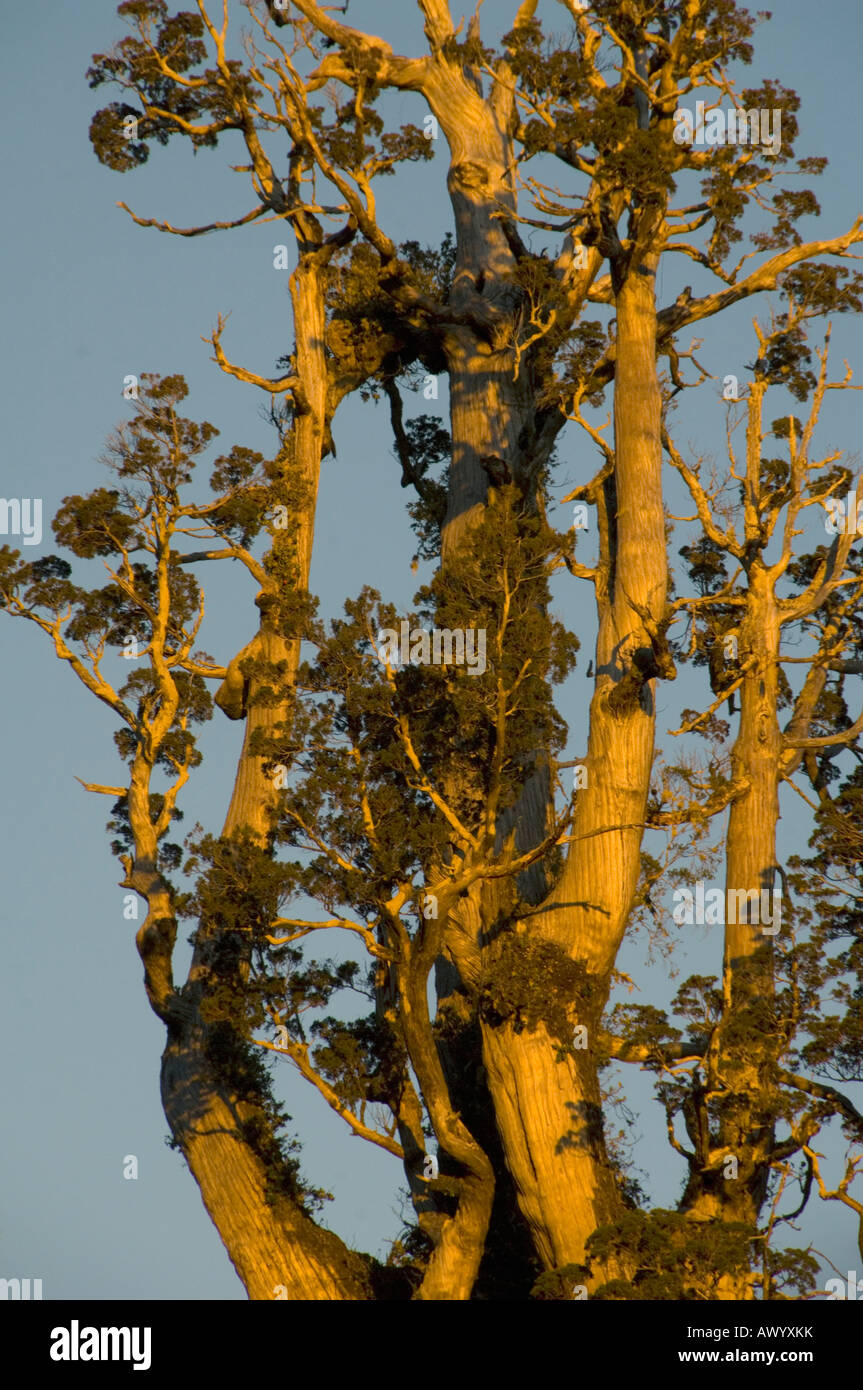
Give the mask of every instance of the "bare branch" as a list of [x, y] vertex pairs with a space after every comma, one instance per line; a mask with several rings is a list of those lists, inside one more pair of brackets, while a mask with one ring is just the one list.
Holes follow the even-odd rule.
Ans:
[[212, 360], [216, 361], [223, 371], [239, 380], [255, 385], [273, 395], [292, 393], [296, 395], [302, 385], [298, 376], [287, 374], [277, 379], [269, 379], [235, 365], [228, 361], [221, 346], [221, 338], [225, 325], [225, 319], [219, 313], [216, 330], [208, 337], [202, 337], [202, 341], [209, 343], [214, 347], [214, 356]]
[[83, 788], [90, 792], [108, 795], [116, 797], [125, 797], [128, 793], [128, 788], [122, 787], [108, 786], [85, 782], [80, 778], [76, 776], [75, 780], [79, 781]]
[[831, 1102], [836, 1113], [840, 1114], [863, 1130], [863, 1117], [845, 1095], [832, 1086], [780, 1069], [777, 1074], [780, 1081], [806, 1094]]
[[178, 228], [163, 220], [140, 218], [124, 202], [120, 201], [116, 205], [126, 211], [137, 225], [144, 227], [154, 227], [163, 232], [184, 237], [194, 237], [203, 235], [216, 230], [230, 229], [245, 225], [257, 220], [271, 210], [265, 205], [259, 205], [241, 218], [229, 221], [221, 221], [190, 228]]
[[850, 230], [842, 236], [827, 240], [811, 242], [792, 247], [773, 257], [739, 283], [715, 294], [689, 300], [685, 305], [676, 305], [661, 311], [657, 314], [658, 337], [715, 314], [749, 296], [760, 291], [774, 289], [783, 272], [801, 261], [818, 256], [829, 255], [845, 256], [850, 246], [863, 241], [863, 217], [859, 217]]
[[743, 682], [745, 675], [757, 663], [758, 655], [752, 655], [740, 668], [740, 672], [738, 676], [717, 698], [712, 704], [709, 709], [678, 729], [669, 731], [674, 737], [691, 732], [701, 724], [708, 720], [713, 713], [736, 691]]

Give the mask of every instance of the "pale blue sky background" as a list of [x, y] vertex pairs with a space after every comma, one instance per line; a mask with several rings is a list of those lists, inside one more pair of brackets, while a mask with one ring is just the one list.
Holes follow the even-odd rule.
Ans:
[[[132, 923], [124, 922], [119, 875], [104, 829], [111, 802], [84, 792], [74, 778], [111, 782], [117, 775], [110, 717], [56, 660], [35, 627], [3, 619], [4, 711], [0, 1015], [4, 1128], [0, 1190], [0, 1276], [42, 1278], [45, 1298], [239, 1299], [245, 1296], [181, 1159], [167, 1148], [157, 1080], [164, 1031], [146, 1004]], [[221, 375], [201, 340], [221, 313], [232, 312], [224, 344], [230, 358], [265, 374], [292, 342], [286, 274], [273, 271], [272, 244], [285, 238], [269, 224], [188, 242], [138, 228], [114, 205], [122, 198], [141, 214], [185, 225], [240, 215], [253, 205], [244, 176], [229, 173], [235, 145], [193, 156], [184, 146], [155, 150], [145, 169], [123, 177], [98, 165], [86, 134], [92, 114], [114, 94], [88, 91], [84, 75], [92, 57], [125, 33], [112, 0], [68, 0], [28, 7], [0, 0], [0, 60], [6, 115], [3, 125], [3, 429], [0, 494], [44, 498], [43, 545], [23, 549], [29, 559], [53, 550], [50, 519], [65, 494], [86, 491], [106, 480], [98, 459], [106, 433], [123, 417], [122, 378], [129, 371], [184, 372], [191, 387], [186, 413], [219, 426], [221, 447], [237, 442], [272, 451], [272, 432], [259, 416], [259, 393]], [[815, 9], [801, 0], [782, 0], [760, 38], [751, 75], [776, 76], [802, 97], [800, 153], [827, 154], [831, 165], [817, 187], [824, 214], [809, 234], [835, 235], [849, 227], [863, 204], [859, 126], [851, 105], [858, 88], [863, 23], [855, 0], [829, 0]], [[335, 420], [338, 458], [325, 464], [312, 583], [328, 613], [367, 582], [407, 605], [417, 583], [408, 570], [413, 547], [383, 411], [350, 403]], [[306, 1174], [337, 1196], [325, 1219], [351, 1243], [381, 1255], [399, 1227], [400, 1172], [394, 1159], [354, 1138], [285, 1066], [285, 1096], [303, 1144]], [[380, 184], [380, 212], [392, 236], [436, 242], [451, 223], [445, 191], [446, 150], [440, 145], [434, 162]], [[218, 830], [233, 779], [241, 731], [217, 715], [202, 737], [206, 761], [182, 799], [186, 829], [199, 820]], [[254, 631], [253, 582], [211, 565], [204, 574], [209, 616], [201, 643], [221, 660], [228, 660]], [[667, 1146], [648, 1078], [627, 1072], [630, 1102], [639, 1113], [637, 1158], [656, 1205], [676, 1202], [683, 1170]], [[560, 609], [582, 638], [584, 659], [562, 696], [574, 755], [583, 750], [591, 633], [572, 616], [589, 610], [589, 600], [568, 580], [556, 593]], [[719, 378], [751, 359], [753, 303], [706, 328], [701, 358]], [[409, 0], [351, 0], [350, 22], [382, 33], [402, 52], [420, 48], [420, 23]], [[843, 1271], [856, 1268], [855, 1224], [815, 1198], [795, 1244], [815, 1243]], [[723, 409], [709, 387], [681, 406], [677, 441], [722, 453]], [[834, 397], [821, 439], [853, 452], [858, 447], [860, 410], [856, 396]], [[707, 929], [690, 929], [678, 964], [682, 974], [720, 969], [721, 941]], [[562, 437], [558, 497], [595, 470], [595, 453], [570, 431]], [[645, 973], [638, 940], [624, 949], [619, 968], [639, 975], [643, 1002], [663, 1003], [673, 988], [662, 964]], [[834, 362], [846, 355], [863, 375], [860, 323], [838, 321], [834, 334]], [[668, 728], [697, 696], [689, 675], [659, 696]], [[516, 0], [485, 0], [484, 35], [495, 37], [510, 24]], [[790, 803], [783, 808], [783, 856], [800, 847], [800, 816]], [[416, 97], [392, 100], [395, 118], [421, 120], [425, 109]], [[700, 288], [687, 262], [679, 282], [659, 284], [662, 302], [672, 301], [684, 280]], [[125, 1154], [139, 1157], [139, 1180], [122, 1179]]]

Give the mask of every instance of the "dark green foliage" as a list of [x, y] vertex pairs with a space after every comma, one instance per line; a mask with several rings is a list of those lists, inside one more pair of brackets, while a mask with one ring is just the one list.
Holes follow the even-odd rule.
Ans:
[[[105, 828], [117, 836], [110, 844], [111, 852], [122, 860], [134, 855], [134, 839], [129, 821], [128, 797], [124, 796], [116, 801], [112, 807], [111, 816]], [[179, 868], [182, 858], [182, 847], [163, 839], [159, 846], [159, 858], [156, 866], [160, 871], [164, 871], [166, 880], [171, 873]], [[149, 806], [151, 822], [155, 824], [162, 813], [165, 801], [164, 795], [160, 793], [150, 793]], [[175, 807], [172, 811], [171, 822], [180, 822], [183, 818], [183, 812]]]
[[641, 1047], [647, 1047], [655, 1060], [649, 1060], [642, 1065], [649, 1067], [661, 1068], [667, 1047], [679, 1041], [682, 1036], [681, 1029], [670, 1026], [664, 1012], [652, 1005], [634, 1005], [616, 1004], [609, 1016], [609, 1026], [614, 1035], [625, 1043]]
[[589, 1272], [587, 1266], [573, 1264], [558, 1267], [553, 1270], [543, 1272], [534, 1284], [530, 1294], [531, 1299], [542, 1301], [572, 1301], [580, 1290], [586, 1288], [585, 1281]]
[[[399, 313], [386, 287], [396, 270], [392, 266], [382, 267], [380, 259], [366, 242], [355, 242], [334, 256], [328, 271], [327, 302], [327, 344], [336, 361], [336, 380], [354, 379], [362, 399], [378, 399], [380, 391], [378, 368], [382, 347], [386, 350], [385, 369], [388, 374], [395, 370], [415, 387], [420, 370], [437, 375], [447, 368], [437, 335], [419, 322], [411, 322]], [[408, 241], [399, 246], [400, 262], [420, 292], [444, 305], [448, 300], [455, 261], [454, 239], [447, 233], [440, 248], [423, 248], [418, 241]]]
[[407, 506], [414, 530], [419, 540], [419, 557], [428, 560], [436, 559], [440, 554], [442, 525], [446, 514], [447, 490], [445, 482], [428, 476], [429, 471], [449, 462], [452, 447], [449, 433], [441, 427], [438, 416], [421, 415], [405, 422], [405, 431], [408, 441], [414, 478], [419, 480], [420, 496]]
[[[376, 652], [383, 630], [399, 631], [400, 617], [370, 589], [345, 605], [346, 619], [333, 622], [329, 639], [317, 630], [318, 661], [301, 676], [307, 691], [298, 708], [289, 753], [296, 774], [281, 835], [287, 844], [309, 844], [305, 827], [314, 826], [320, 839], [354, 867], [347, 870], [320, 853], [294, 868], [296, 886], [333, 909], [342, 902], [364, 917], [377, 913], [402, 880], [420, 874], [447, 851], [451, 830], [422, 788], [422, 776], [440, 791], [445, 788], [454, 749], [466, 774], [446, 795], [453, 808], [476, 831], [482, 828], [486, 798], [494, 794], [501, 809], [512, 803], [536, 747], [537, 729], [557, 748], [565, 730], [551, 703], [550, 689], [572, 666], [574, 639], [536, 603], [542, 594], [551, 534], [535, 519], [516, 514], [509, 496], [477, 531], [474, 548], [417, 595], [420, 611], [409, 619], [410, 627], [486, 630], [486, 671], [477, 675], [458, 665], [408, 665], [395, 671], [391, 686]], [[509, 693], [504, 745], [499, 748], [497, 682]], [[405, 720], [423, 773], [419, 776], [398, 736], [399, 720]], [[378, 834], [370, 841], [360, 800], [362, 788]], [[507, 575], [508, 601], [500, 576]]]
[[434, 150], [421, 129], [413, 124], [406, 124], [396, 131], [386, 131], [383, 120], [373, 105], [379, 94], [372, 83], [364, 89], [364, 100], [358, 116], [358, 103], [352, 98], [336, 108], [330, 125], [323, 120], [330, 108], [313, 106], [309, 108], [312, 124], [321, 137], [322, 146], [328, 159], [339, 169], [353, 169], [364, 168], [377, 175], [393, 175], [397, 164], [404, 161], [427, 160], [434, 158]]
[[482, 980], [480, 1001], [481, 1015], [493, 1023], [511, 1021], [515, 1031], [534, 1030], [541, 1021], [549, 1033], [558, 1040], [564, 1052], [572, 1052], [572, 1031], [575, 1013], [580, 1023], [591, 1019], [595, 1012], [591, 983], [584, 967], [551, 942], [530, 940], [527, 936], [507, 934], [497, 958]]
[[751, 1248], [757, 1232], [743, 1223], [719, 1220], [693, 1221], [680, 1212], [655, 1209], [649, 1212], [630, 1211], [614, 1224], [599, 1228], [589, 1239], [588, 1248], [591, 1264], [595, 1261], [601, 1266], [610, 1260], [632, 1262], [635, 1270], [629, 1279], [613, 1279], [599, 1286], [593, 1295], [596, 1300], [710, 1301], [718, 1299], [722, 1276], [742, 1275], [749, 1270]]
[[29, 563], [21, 561], [21, 553], [4, 544], [0, 549], [0, 595], [8, 600], [14, 597], [28, 608], [43, 607], [53, 612], [57, 612], [78, 601], [83, 591], [70, 582], [71, 568], [68, 562], [56, 556], [46, 556]]
[[[364, 1119], [365, 1105], [370, 1102], [388, 1104], [396, 1111], [407, 1061], [405, 1052], [390, 1022], [372, 1014], [348, 1024], [341, 1020], [328, 1016], [312, 1024], [311, 1032], [318, 1042], [313, 1054], [315, 1067], [333, 1086], [341, 1100]], [[350, 978], [357, 971], [354, 965]]]
[[[812, 948], [804, 962], [808, 985], [807, 1040], [799, 1050], [800, 1064], [826, 1080], [839, 1083], [863, 1080], [863, 838], [861, 831], [863, 804], [863, 775], [859, 766], [846, 777], [832, 796], [824, 791], [810, 845], [814, 853], [808, 857], [796, 856], [790, 861], [791, 882], [810, 907], [812, 918]], [[863, 1141], [863, 1123], [854, 1125], [846, 1115], [846, 1132], [859, 1142]]]
[[122, 509], [119, 491], [98, 487], [85, 498], [78, 496], [66, 498], [51, 525], [58, 543], [82, 558], [114, 554], [122, 547], [129, 548], [136, 533], [135, 519]]
[[[93, 55], [93, 64], [87, 74], [91, 89], [110, 83], [140, 96], [148, 106], [166, 114], [147, 115], [125, 102], [114, 102], [99, 112], [92, 121], [89, 136], [99, 160], [121, 173], [147, 162], [150, 140], [164, 146], [180, 130], [170, 117], [175, 116], [200, 130], [183, 132], [195, 149], [216, 144], [219, 131], [242, 126], [228, 94], [217, 84], [217, 72], [205, 69], [202, 75], [209, 79], [207, 86], [184, 86], [163, 73], [156, 55], [160, 53], [169, 67], [181, 75], [190, 75], [207, 57], [203, 20], [199, 14], [184, 11], [170, 17], [165, 0], [131, 0], [118, 6], [118, 13], [129, 21], [137, 37], [123, 38], [110, 53]], [[228, 62], [236, 92], [251, 96], [260, 95], [237, 60]], [[123, 136], [123, 118], [129, 114], [138, 117], [138, 138], [132, 142]], [[206, 115], [212, 118], [208, 125], [200, 125]]]
[[794, 398], [801, 402], [806, 400], [816, 385], [816, 377], [808, 367], [812, 356], [802, 324], [783, 332], [777, 332], [771, 335], [766, 345], [766, 350], [751, 367], [756, 376], [771, 385], [784, 384]]
[[596, 1300], [715, 1301], [721, 1297], [720, 1281], [745, 1276], [753, 1265], [764, 1273], [755, 1283], [756, 1296], [773, 1300], [809, 1293], [817, 1286], [818, 1261], [807, 1251], [791, 1248], [779, 1252], [763, 1249], [763, 1237], [746, 1223], [717, 1219], [693, 1221], [681, 1213], [657, 1208], [649, 1212], [633, 1211], [611, 1225], [599, 1229], [587, 1242], [591, 1265], [604, 1266], [608, 1260], [633, 1262], [634, 1269], [630, 1279], [614, 1278], [599, 1286], [593, 1296]]

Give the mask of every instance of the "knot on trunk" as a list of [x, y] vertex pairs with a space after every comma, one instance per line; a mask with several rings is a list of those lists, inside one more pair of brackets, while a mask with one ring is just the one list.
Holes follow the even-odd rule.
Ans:
[[660, 620], [655, 619], [647, 608], [626, 594], [628, 603], [641, 620], [650, 645], [637, 646], [630, 652], [628, 667], [622, 678], [608, 696], [608, 707], [619, 715], [630, 712], [640, 705], [647, 709], [647, 699], [645, 688], [652, 679], [673, 680], [677, 673], [672, 651], [667, 638], [667, 631], [674, 617], [674, 611], [666, 608]]
[[241, 668], [243, 663], [250, 658], [255, 658], [260, 655], [261, 641], [260, 632], [233, 658], [228, 666], [225, 678], [219, 687], [214, 697], [215, 703], [229, 719], [236, 720], [243, 719], [247, 712], [250, 681]]

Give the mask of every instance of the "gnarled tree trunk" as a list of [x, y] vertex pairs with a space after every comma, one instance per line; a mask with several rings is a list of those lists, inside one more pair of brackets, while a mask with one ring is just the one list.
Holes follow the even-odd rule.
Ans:
[[[272, 1178], [261, 1155], [275, 1147], [275, 1132], [254, 1078], [242, 1065], [242, 1047], [247, 1044], [247, 1030], [233, 1021], [211, 1022], [212, 1001], [229, 985], [241, 990], [249, 968], [249, 945], [215, 921], [202, 920], [196, 933], [194, 955], [185, 987], [169, 1002], [167, 1042], [161, 1068], [162, 1100], [175, 1145], [182, 1151], [231, 1260], [252, 1299], [365, 1299], [370, 1297], [366, 1263], [333, 1234], [315, 1224], [294, 1194], [271, 1197]], [[323, 246], [313, 218], [306, 218], [298, 266], [291, 279], [296, 339], [296, 367], [301, 386], [286, 448], [285, 499], [291, 525], [276, 534], [274, 549], [278, 573], [289, 576], [294, 596], [302, 598], [308, 588], [319, 474], [327, 427], [327, 367], [325, 353], [325, 270], [333, 247]], [[230, 718], [245, 718], [245, 735], [223, 837], [248, 830], [254, 844], [266, 852], [278, 791], [264, 757], [250, 749], [255, 735], [271, 733], [291, 716], [292, 692], [299, 663], [301, 635], [280, 621], [280, 595], [274, 582], [259, 593], [260, 627], [257, 636], [233, 661], [216, 700]], [[239, 667], [244, 660], [283, 665], [278, 698], [257, 699], [260, 690], [277, 684], [272, 672], [245, 674]]]

